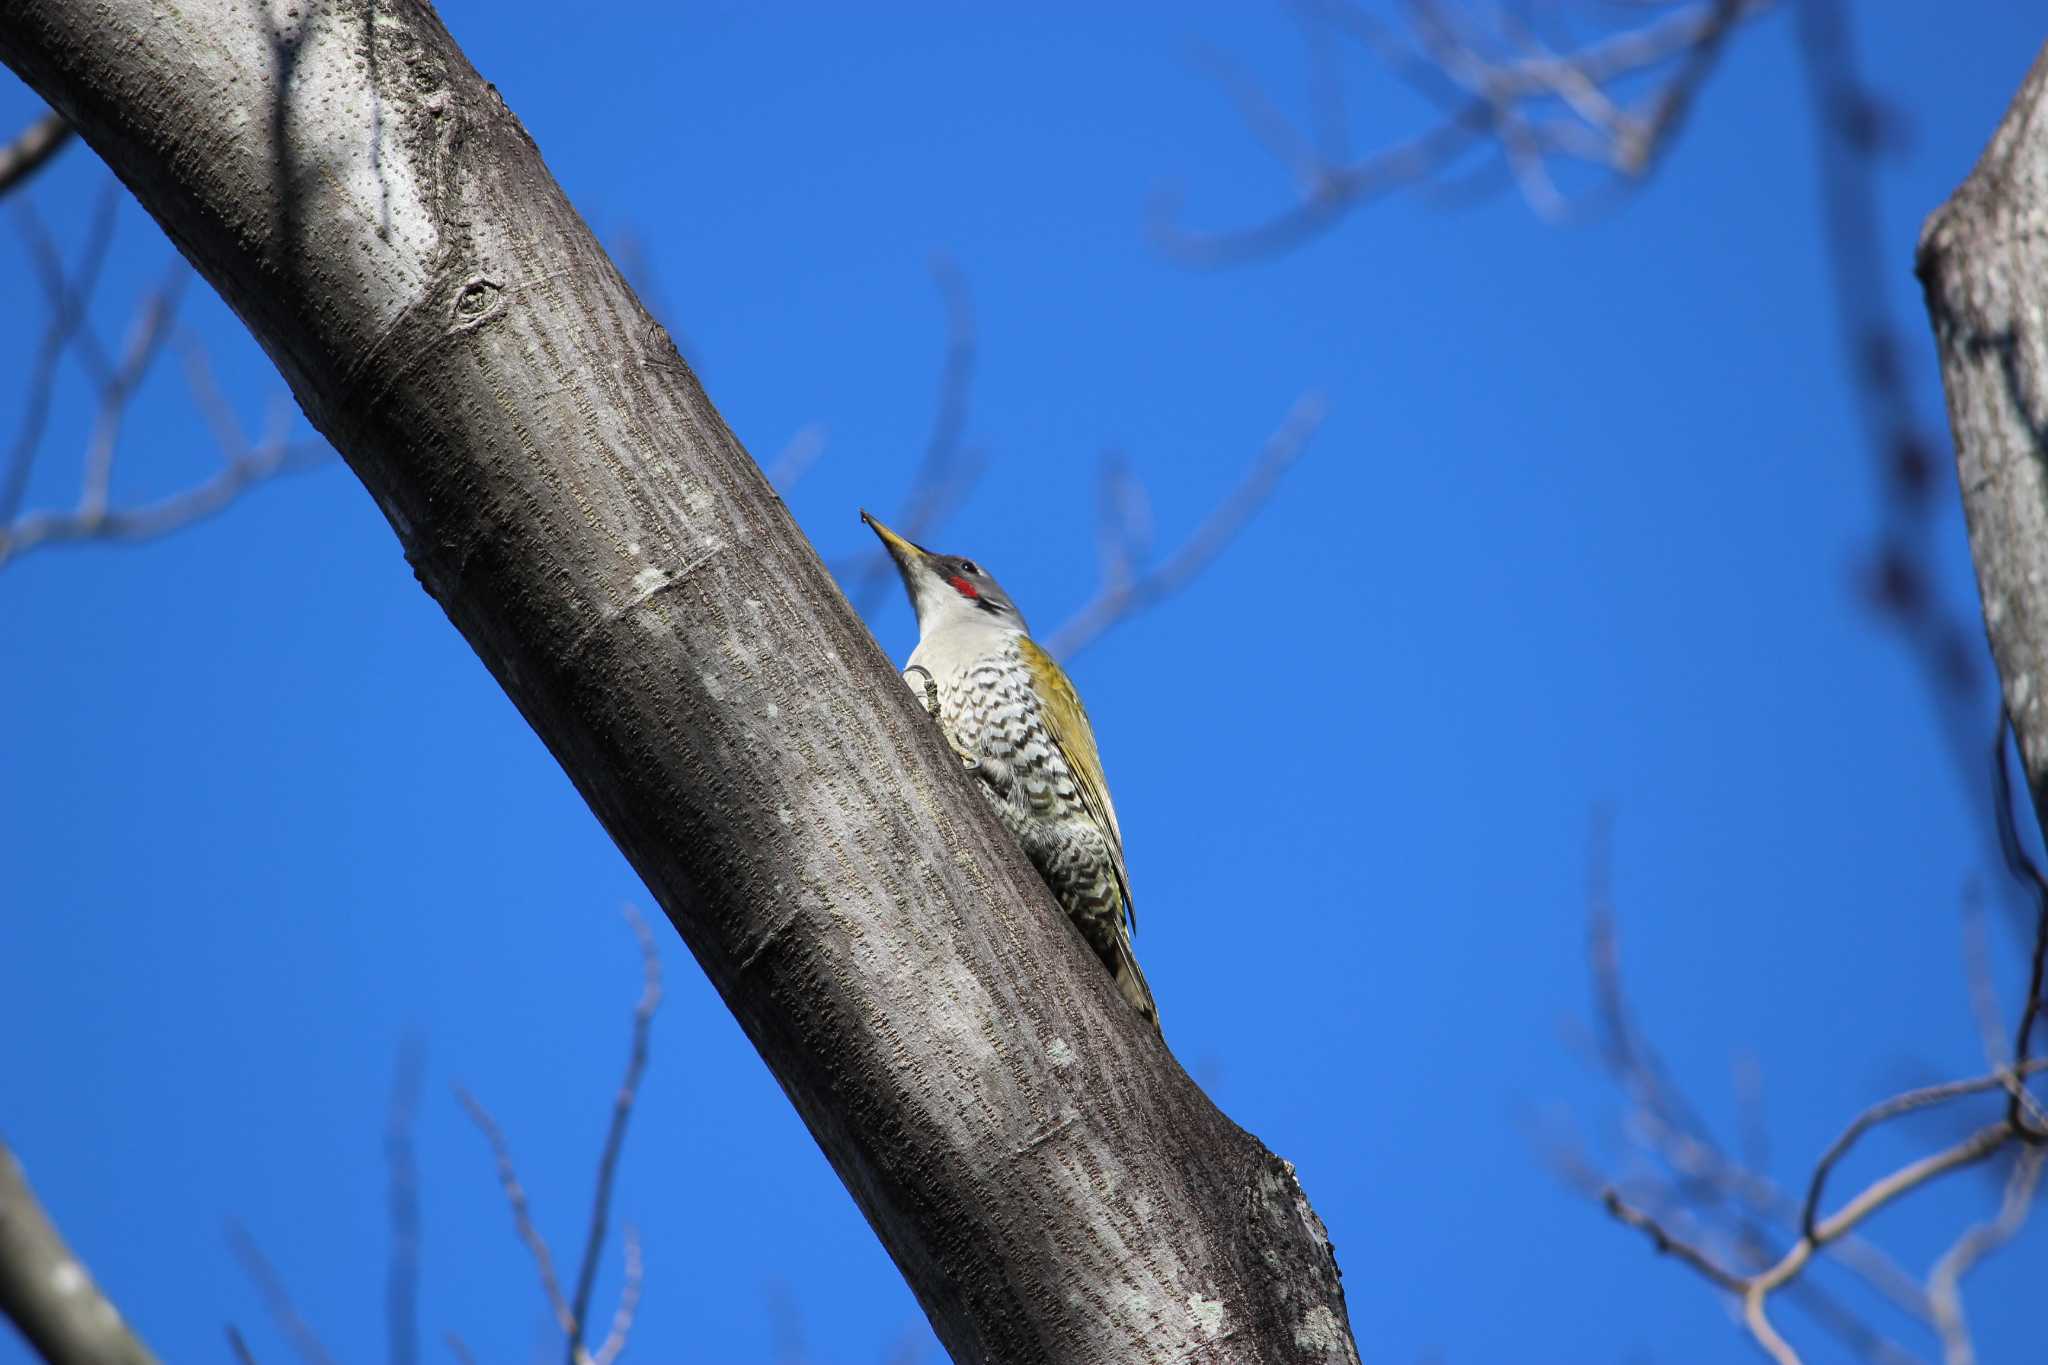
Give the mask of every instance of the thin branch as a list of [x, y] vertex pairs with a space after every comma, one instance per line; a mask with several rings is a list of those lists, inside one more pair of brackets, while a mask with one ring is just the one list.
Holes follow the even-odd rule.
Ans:
[[518, 1178], [503, 1132], [493, 1117], [469, 1091], [457, 1083], [453, 1088], [457, 1100], [484, 1136], [491, 1149], [500, 1183], [510, 1208], [518, 1235], [533, 1256], [544, 1293], [559, 1328], [567, 1338], [575, 1338], [575, 1320], [561, 1289], [547, 1244], [531, 1216], [525, 1191]]
[[[630, 1118], [647, 1064], [653, 1019], [663, 996], [660, 959], [654, 936], [644, 916], [630, 903], [623, 909], [625, 917], [636, 938], [642, 959], [643, 987], [633, 1013], [629, 1058], [623, 1079], [616, 1093], [610, 1123], [601, 1153], [588, 1228], [570, 1310], [568, 1365], [576, 1365], [582, 1350], [590, 1302], [601, 1255], [618, 1164]], [[627, 1237], [629, 1272], [638, 1259], [638, 1240], [629, 1230]], [[631, 1309], [622, 1309], [630, 1326]], [[637, 1299], [637, 1281], [632, 1291]]]
[[1153, 192], [1148, 205], [1148, 236], [1158, 250], [1185, 266], [1215, 268], [1274, 257], [1308, 242], [1342, 221], [1352, 210], [1402, 189], [1424, 186], [1456, 167], [1465, 154], [1478, 146], [1491, 124], [1491, 109], [1475, 101], [1458, 114], [1407, 140], [1338, 167], [1327, 167], [1312, 191], [1275, 215], [1251, 227], [1218, 233], [1193, 233], [1179, 227], [1180, 195], [1167, 187]]
[[[2001, 711], [2001, 729], [1994, 742], [1995, 804], [1998, 842], [2007, 870], [2034, 902], [2034, 931], [2027, 988], [2012, 1050], [2015, 1071], [2024, 1079], [2028, 1068], [2034, 1026], [2044, 1007], [2044, 993], [2048, 993], [2048, 880], [2026, 851], [2019, 838], [2005, 733], [2013, 729], [2009, 711]], [[2048, 1120], [2024, 1083], [2012, 1086], [2008, 1119], [2029, 1143], [2048, 1141]]]
[[1865, 603], [1903, 642], [1918, 669], [1941, 736], [1973, 807], [1980, 787], [1981, 725], [1991, 703], [1987, 695], [1981, 623], [1958, 596], [1940, 590], [1954, 502], [1944, 496], [1939, 468], [1942, 430], [1925, 419], [1905, 369], [1915, 351], [1891, 305], [1896, 261], [1883, 229], [1879, 165], [1892, 143], [1882, 99], [1860, 77], [1848, 7], [1835, 0], [1801, 0], [1793, 6], [1798, 53], [1818, 148], [1817, 169], [1831, 291], [1839, 342], [1867, 458], [1879, 497], [1878, 525], [1859, 572]]
[[55, 395], [56, 367], [66, 347], [77, 337], [83, 354], [97, 354], [96, 348], [84, 345], [91, 335], [87, 320], [88, 304], [110, 250], [119, 199], [111, 182], [99, 197], [81, 249], [81, 260], [75, 275], [67, 279], [56, 245], [28, 200], [21, 201], [15, 216], [39, 282], [50, 302], [50, 316], [30, 369], [25, 399], [0, 486], [0, 526], [12, 521], [21, 506]]
[[678, 352], [693, 369], [703, 369], [702, 357], [691, 339], [678, 331], [672, 319], [675, 315], [646, 238], [637, 228], [628, 225], [615, 233], [609, 247], [612, 259], [648, 313], [669, 332]]
[[1965, 1320], [1960, 1291], [1961, 1280], [1990, 1255], [2008, 1243], [2025, 1223], [2036, 1195], [2044, 1156], [2042, 1147], [2023, 1149], [2008, 1175], [1998, 1215], [1971, 1227], [1936, 1262], [1928, 1277], [1928, 1296], [1935, 1309], [1937, 1327], [1942, 1339], [1945, 1365], [1975, 1365], [1974, 1345]]
[[1825, 1244], [1817, 1213], [1826, 1182], [1834, 1168], [1862, 1136], [1876, 1126], [1908, 1113], [1994, 1089], [2010, 1090], [2022, 1079], [2048, 1066], [2048, 1058], [1982, 1076], [1915, 1089], [1890, 1098], [1866, 1109], [1832, 1142], [1815, 1165], [1801, 1213], [1801, 1232], [1807, 1240]]
[[[161, 283], [142, 298], [119, 358], [110, 358], [87, 316], [91, 297], [110, 245], [118, 200], [111, 185], [94, 214], [77, 274], [68, 276], [57, 244], [29, 204], [23, 200], [16, 215], [35, 274], [52, 312], [30, 369], [28, 392], [0, 480], [0, 567], [36, 548], [67, 543], [144, 540], [189, 526], [219, 512], [247, 488], [276, 475], [312, 466], [325, 448], [317, 443], [287, 443], [285, 422], [274, 419], [270, 435], [252, 447], [244, 438], [199, 346], [188, 340], [184, 346], [188, 391], [216, 437], [225, 466], [200, 484], [149, 503], [119, 509], [111, 504], [114, 467], [125, 423], [135, 398], [168, 341], [192, 271], [179, 259]], [[57, 363], [68, 346], [98, 389], [78, 495], [72, 508], [19, 515], [54, 399]]]
[[1116, 624], [1154, 606], [1187, 586], [1242, 530], [1245, 525], [1271, 497], [1282, 477], [1304, 452], [1327, 414], [1322, 396], [1312, 393], [1301, 396], [1266, 443], [1240, 482], [1165, 562], [1139, 575], [1103, 582], [1095, 596], [1049, 636], [1048, 650], [1057, 657], [1072, 658]]
[[[2013, 1091], [2034, 1071], [2048, 1069], [2048, 1058], [2021, 1067], [1997, 1071], [1985, 1076], [1918, 1089], [1876, 1104], [1857, 1117], [1827, 1149], [1817, 1163], [1797, 1222], [1801, 1233], [1789, 1251], [1767, 1269], [1749, 1276], [1723, 1265], [1710, 1254], [1697, 1235], [1682, 1233], [1611, 1185], [1601, 1190], [1601, 1203], [1614, 1218], [1648, 1235], [1658, 1252], [1675, 1255], [1717, 1286], [1740, 1297], [1745, 1325], [1760, 1345], [1779, 1362], [1797, 1362], [1798, 1356], [1770, 1321], [1768, 1296], [1792, 1283], [1817, 1251], [1846, 1241], [1860, 1224], [1889, 1203], [1955, 1169], [1980, 1161], [2019, 1138], [2020, 1130], [2006, 1119], [1982, 1128], [1949, 1148], [1914, 1161], [1871, 1183], [1834, 1215], [1824, 1219], [1817, 1213], [1828, 1176], [1862, 1136], [1876, 1126], [1904, 1114], [1963, 1097], [1999, 1089]], [[1638, 1058], [1628, 1062], [1651, 1080], [1638, 1091], [1638, 1102], [1653, 1112], [1663, 1104], [1655, 1095], [1655, 1064]], [[1934, 1297], [1932, 1281], [1925, 1297], [1928, 1317], [1939, 1329], [1944, 1308]], [[1626, 1017], [1617, 1001], [1604, 1007], [1625, 1028]]]
[[42, 115], [0, 149], [0, 197], [19, 188], [71, 141], [74, 134], [72, 127], [60, 114], [52, 111]]
[[1702, 86], [1722, 53], [1729, 35], [1748, 10], [1763, 8], [1746, 4], [1744, 0], [1717, 0], [1683, 47], [1677, 75], [1663, 85], [1651, 99], [1649, 118], [1637, 121], [1616, 140], [1616, 166], [1626, 174], [1641, 179], [1651, 170], [1656, 160], [1672, 145]]
[[461, 1365], [476, 1365], [476, 1359], [463, 1339], [452, 1331], [444, 1332], [444, 1340]]
[[788, 1282], [776, 1277], [766, 1285], [766, 1311], [770, 1321], [773, 1365], [810, 1365], [802, 1311]]
[[[1217, 85], [1236, 109], [1248, 132], [1263, 145], [1267, 153], [1289, 170], [1299, 191], [1308, 197], [1320, 192], [1329, 169], [1316, 141], [1296, 128], [1234, 60], [1220, 50], [1202, 43], [1191, 48], [1192, 62]], [[1326, 84], [1331, 74], [1325, 65], [1321, 78]]]
[[1322, 0], [1292, 0], [1288, 7], [1301, 35], [1307, 67], [1306, 86], [1314, 143], [1326, 159], [1340, 163], [1350, 160], [1350, 134], [1336, 38], [1320, 12]]
[[626, 1349], [644, 1284], [644, 1267], [640, 1240], [636, 1229], [629, 1223], [624, 1230], [624, 1277], [619, 1300], [607, 1336], [593, 1359], [593, 1365], [614, 1365]]
[[140, 542], [191, 526], [221, 512], [246, 488], [282, 473], [306, 469], [325, 462], [326, 446], [298, 444], [274, 449], [253, 451], [251, 458], [232, 464], [194, 487], [136, 507], [109, 510], [93, 518], [73, 513], [44, 513], [27, 516], [0, 532], [0, 567], [38, 548], [91, 541]]
[[[1751, 1165], [1734, 1159], [1721, 1148], [1680, 1091], [1668, 1079], [1662, 1061], [1638, 1029], [1625, 996], [1607, 867], [1607, 827], [1604, 819], [1596, 824], [1590, 861], [1588, 954], [1601, 1062], [1630, 1100], [1628, 1131], [1633, 1142], [1660, 1165], [1663, 1172], [1638, 1195], [1628, 1184], [1600, 1178], [1588, 1163], [1551, 1138], [1538, 1141], [1566, 1183], [1610, 1207], [1616, 1202], [1631, 1215], [1625, 1221], [1695, 1259], [1704, 1259], [1726, 1278], [1758, 1273], [1780, 1258], [1776, 1248], [1798, 1231], [1805, 1208]], [[1933, 1327], [1934, 1313], [1922, 1285], [1873, 1243], [1845, 1230], [1830, 1244], [1830, 1253], [1842, 1266], [1909, 1315]], [[1803, 1279], [1786, 1285], [1798, 1306], [1859, 1357], [1880, 1362], [1912, 1359], [1821, 1286]], [[1684, 1218], [1691, 1227], [1677, 1227], [1672, 1218]]]
[[418, 1166], [414, 1138], [423, 1074], [423, 1047], [417, 1037], [408, 1037], [400, 1044], [387, 1122], [385, 1148], [388, 1171], [388, 1208], [391, 1237], [391, 1251], [386, 1286], [390, 1365], [416, 1365], [419, 1357], [418, 1324], [420, 1215]]
[[1811, 1235], [1802, 1236], [1776, 1264], [1760, 1274], [1745, 1277], [1718, 1264], [1692, 1241], [1672, 1233], [1661, 1222], [1609, 1189], [1602, 1202], [1614, 1218], [1647, 1234], [1658, 1252], [1672, 1254], [1720, 1288], [1740, 1298], [1745, 1325], [1761, 1347], [1780, 1365], [1798, 1365], [1799, 1355], [1779, 1333], [1768, 1317], [1768, 1297], [1794, 1280], [1818, 1251], [1846, 1235], [1871, 1215], [1903, 1195], [1957, 1169], [1988, 1157], [2014, 1137], [2011, 1128], [2002, 1121], [1986, 1126], [1948, 1148], [1902, 1167], [1868, 1186], [1835, 1215], [1819, 1224]]
[[[934, 252], [928, 264], [947, 316], [947, 338], [933, 420], [923, 457], [913, 475], [908, 496], [895, 521], [902, 534], [916, 542], [941, 525], [977, 482], [985, 465], [980, 453], [966, 448], [964, 440], [979, 343], [966, 278], [949, 257]], [[884, 551], [865, 552], [856, 582], [848, 595], [860, 611], [871, 611], [893, 575], [892, 563]]]
[[1706, 1125], [1678, 1088], [1670, 1082], [1663, 1061], [1636, 1024], [1624, 989], [1617, 922], [1609, 875], [1611, 824], [1604, 814], [1596, 820], [1589, 844], [1587, 952], [1596, 1032], [1603, 1064], [1639, 1108], [1670, 1132], [1686, 1135], [1701, 1147], [1719, 1153], [1719, 1144], [1712, 1142]]
[[810, 423], [799, 429], [766, 466], [764, 472], [770, 484], [785, 498], [827, 449], [827, 430], [821, 423]]
[[1738, 1128], [1742, 1161], [1750, 1170], [1763, 1170], [1769, 1167], [1770, 1147], [1769, 1132], [1765, 1118], [1763, 1070], [1760, 1060], [1753, 1053], [1743, 1052], [1735, 1058], [1733, 1068], [1734, 1089], [1738, 1108]]
[[334, 1365], [333, 1359], [309, 1324], [300, 1316], [282, 1281], [249, 1232], [239, 1221], [230, 1219], [226, 1226], [231, 1249], [256, 1288], [274, 1322], [305, 1365]]
[[[1192, 232], [1177, 226], [1177, 198], [1155, 195], [1150, 231], [1156, 246], [1185, 265], [1210, 268], [1266, 257], [1297, 247], [1373, 199], [1407, 188], [1427, 193], [1453, 176], [1472, 153], [1491, 148], [1531, 206], [1546, 218], [1563, 221], [1642, 183], [1662, 162], [1736, 27], [1771, 7], [1771, 0], [1701, 0], [1640, 25], [1604, 33], [1567, 51], [1556, 51], [1510, 11], [1489, 12], [1486, 25], [1435, 0], [1409, 0], [1403, 35], [1343, 0], [1322, 0], [1297, 7], [1309, 41], [1312, 136], [1297, 129], [1253, 82], [1213, 56], [1202, 60], [1254, 137], [1289, 174], [1297, 189], [1296, 201], [1251, 227], [1215, 232]], [[1434, 107], [1435, 120], [1419, 133], [1358, 157], [1348, 150], [1328, 38], [1317, 26], [1349, 38]], [[1590, 193], [1574, 196], [1560, 187], [1549, 166], [1555, 161], [1592, 167], [1608, 178]], [[1650, 91], [1632, 100], [1624, 91], [1648, 80]]]
[[1150, 558], [1154, 531], [1152, 513], [1147, 491], [1121, 453], [1109, 452], [1100, 461], [1097, 484], [1097, 541], [1101, 583], [1113, 591], [1129, 587], [1138, 566]]
[[2005, 1065], [2009, 1054], [2005, 1017], [1997, 995], [1986, 912], [1981, 895], [1969, 887], [1962, 899], [1962, 942], [1966, 988], [1972, 1015], [1980, 1034], [1980, 1043], [1987, 1065], [1996, 1068]]
[[121, 428], [135, 392], [147, 376], [168, 337], [192, 271], [181, 258], [172, 265], [162, 284], [143, 298], [119, 361], [109, 379], [102, 387], [87, 452], [77, 515], [88, 522], [105, 516], [110, 500], [113, 465]]
[[231, 1323], [226, 1326], [226, 1333], [231, 1349], [240, 1365], [256, 1365], [255, 1358], [238, 1327]]
[[1674, 1255], [1720, 1288], [1739, 1296], [1747, 1290], [1747, 1279], [1721, 1267], [1689, 1240], [1671, 1233], [1654, 1217], [1628, 1203], [1617, 1190], [1610, 1188], [1603, 1193], [1602, 1202], [1608, 1212], [1625, 1225], [1642, 1231], [1649, 1237], [1657, 1253]]
[[1798, 1358], [1768, 1320], [1767, 1297], [1799, 1274], [1815, 1252], [1852, 1230], [1865, 1219], [1903, 1195], [1953, 1171], [1987, 1158], [2015, 1136], [2012, 1127], [2003, 1120], [1984, 1127], [1948, 1148], [1911, 1163], [1869, 1185], [1834, 1216], [1820, 1223], [1809, 1235], [1803, 1236], [1776, 1266], [1751, 1280], [1743, 1295], [1744, 1319], [1752, 1334], [1781, 1365], [1796, 1365]]
[[192, 342], [183, 347], [188, 388], [194, 402], [213, 431], [227, 463], [206, 481], [148, 504], [90, 512], [85, 506], [91, 495], [83, 496], [77, 511], [32, 514], [0, 528], [0, 567], [32, 550], [53, 545], [94, 541], [143, 541], [198, 523], [224, 510], [247, 488], [282, 474], [300, 471], [323, 463], [328, 449], [320, 443], [288, 441], [290, 410], [287, 404], [274, 404], [266, 432], [256, 444], [249, 444], [212, 374], [204, 349]]
[[[102, 390], [111, 382], [114, 365], [91, 322], [88, 309], [99, 263], [106, 249], [103, 241], [90, 244], [76, 280], [67, 282], [60, 245], [30, 201], [24, 200], [16, 205], [16, 220], [38, 282], [54, 315], [74, 314], [76, 326], [72, 344], [94, 387]], [[112, 238], [113, 218], [122, 200], [120, 184], [107, 181], [96, 203], [94, 222], [89, 230], [92, 237]]]

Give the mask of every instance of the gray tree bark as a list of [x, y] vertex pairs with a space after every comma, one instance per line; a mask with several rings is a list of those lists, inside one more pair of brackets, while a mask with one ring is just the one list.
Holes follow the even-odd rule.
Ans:
[[2044, 47], [1971, 175], [1929, 219], [1922, 230], [1916, 264], [1939, 351], [1962, 493], [1984, 615], [2007, 709], [2017, 735], [2037, 820], [2048, 830], [2048, 47]]
[[644, 880], [771, 1068], [959, 1361], [1353, 1362], [1356, 1358], [1331, 1245], [1288, 1166], [1216, 1111], [1145, 1025], [1124, 1007], [685, 366], [550, 178], [530, 137], [425, 5], [401, 0], [312, 0], [289, 8], [203, 0], [12, 0], [0, 9], [0, 56], [72, 122], [244, 320], [387, 516], [417, 575], [540, 735]]
[[0, 1310], [49, 1365], [157, 1365], [157, 1358], [124, 1321], [38, 1203], [14, 1154], [0, 1143]]

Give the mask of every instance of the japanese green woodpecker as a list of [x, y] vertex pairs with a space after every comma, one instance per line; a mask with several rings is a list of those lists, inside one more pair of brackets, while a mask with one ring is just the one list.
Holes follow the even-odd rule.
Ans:
[[1035, 641], [1014, 601], [985, 569], [970, 559], [926, 551], [863, 512], [862, 518], [880, 537], [898, 567], [918, 619], [920, 639], [903, 672], [978, 781], [979, 787], [1135, 1010], [1157, 1026], [1156, 1006], [1129, 944], [1134, 918], [1120, 832], [1090, 724], [1077, 692], [1057, 662]]

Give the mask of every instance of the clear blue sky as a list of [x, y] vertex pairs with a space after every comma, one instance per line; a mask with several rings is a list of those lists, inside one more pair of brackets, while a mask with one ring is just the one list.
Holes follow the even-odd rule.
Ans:
[[[1520, 1128], [1524, 1116], [1564, 1109], [1609, 1146], [1618, 1106], [1583, 1058], [1585, 862], [1594, 808], [1612, 809], [1625, 958], [1644, 1021], [1714, 1120], [1733, 1118], [1732, 1059], [1761, 1059], [1776, 1176], [1792, 1183], [1853, 1111], [1899, 1086], [1980, 1066], [1961, 975], [1957, 903], [1980, 846], [1909, 657], [1858, 607], [1853, 571], [1878, 507], [1836, 337], [1820, 233], [1813, 136], [1787, 14], [1740, 35], [1663, 174], [1623, 210], [1583, 228], [1547, 228], [1511, 198], [1454, 214], [1395, 199], [1281, 261], [1199, 276], [1160, 261], [1142, 239], [1146, 194], [1175, 181], [1196, 223], [1244, 222], [1287, 188], [1187, 56], [1195, 40], [1230, 50], [1284, 96], [1302, 73], [1293, 24], [1254, 7], [617, 6], [564, 25], [558, 8], [457, 0], [443, 16], [601, 235], [643, 239], [667, 313], [729, 422], [764, 461], [812, 422], [830, 443], [791, 506], [828, 558], [866, 547], [855, 509], [898, 507], [929, 421], [944, 327], [926, 259], [949, 252], [972, 286], [982, 345], [969, 431], [994, 470], [935, 543], [988, 562], [1040, 624], [1057, 623], [1092, 591], [1094, 464], [1114, 446], [1147, 478], [1164, 545], [1202, 517], [1302, 390], [1324, 391], [1331, 419], [1261, 518], [1191, 592], [1121, 629], [1077, 661], [1123, 819], [1147, 966], [1175, 1049], [1225, 1110], [1293, 1162], [1333, 1234], [1367, 1358], [1400, 1361], [1750, 1360], [1713, 1295], [1551, 1179]], [[258, 491], [217, 521], [149, 546], [40, 552], [0, 571], [0, 1127], [81, 1252], [167, 1360], [227, 1360], [222, 1323], [239, 1322], [267, 1365], [291, 1359], [226, 1246], [223, 1219], [245, 1221], [341, 1361], [382, 1357], [384, 1106], [400, 1039], [423, 1037], [424, 1358], [453, 1329], [489, 1361], [530, 1359], [548, 1324], [480, 1141], [448, 1095], [460, 1079], [496, 1110], [558, 1258], [576, 1244], [638, 978], [618, 907], [645, 895], [553, 762], [412, 577], [378, 512], [339, 463]], [[671, 988], [616, 1202], [647, 1246], [638, 1359], [875, 1362], [932, 1340], [915, 1303], [740, 1032], [664, 927]], [[1862, 6], [1863, 65], [1915, 133], [1883, 177], [1887, 302], [1906, 318], [1913, 400], [1934, 421], [1941, 401], [1909, 262], [1920, 218], [1967, 172], [2045, 32], [2029, 5]], [[150, 385], [129, 434], [119, 488], [140, 497], [203, 474], [212, 450], [172, 365]], [[1987, 1347], [2034, 1349], [2040, 1233], [1985, 1269], [1969, 1301]], [[186, 312], [251, 427], [283, 386], [210, 295]], [[110, 339], [171, 249], [130, 204], [96, 315]], [[1996, 1191], [1969, 1177], [1878, 1226], [1916, 1264]], [[37, 208], [74, 244], [106, 172], [75, 148], [34, 189]], [[68, 498], [86, 428], [73, 367], [33, 500]], [[1352, 113], [1362, 142], [1412, 125], [1418, 110], [1361, 69]], [[910, 612], [891, 597], [871, 621], [892, 654], [912, 646]], [[0, 326], [0, 374], [23, 373], [32, 328]], [[1944, 529], [1950, 592], [1969, 594], [1959, 517]], [[11, 301], [29, 294], [13, 238], [0, 241]], [[37, 108], [7, 77], [0, 129]], [[1822, 1361], [1839, 1358], [1795, 1311], [1785, 1319]]]

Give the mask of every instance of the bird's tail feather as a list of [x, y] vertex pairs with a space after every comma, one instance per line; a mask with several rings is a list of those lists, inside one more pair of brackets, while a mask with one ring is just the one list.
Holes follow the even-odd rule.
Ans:
[[1114, 958], [1112, 968], [1115, 982], [1126, 1001], [1156, 1028], [1160, 1027], [1157, 1006], [1144, 976], [1135, 959], [1127, 934], [1120, 932], [1115, 935]]

